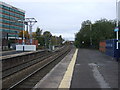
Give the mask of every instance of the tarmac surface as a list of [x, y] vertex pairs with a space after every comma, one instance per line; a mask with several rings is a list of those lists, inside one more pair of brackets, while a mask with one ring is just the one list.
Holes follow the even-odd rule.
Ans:
[[83, 49], [79, 49], [76, 62], [75, 64], [74, 71], [71, 83], [71, 88], [118, 88], [118, 62], [111, 57], [108, 56], [103, 53], [100, 52], [96, 50]]

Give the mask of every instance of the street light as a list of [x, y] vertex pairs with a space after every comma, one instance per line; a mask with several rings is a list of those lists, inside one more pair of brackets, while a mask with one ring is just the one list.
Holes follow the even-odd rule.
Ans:
[[[119, 20], [118, 15], [119, 14], [118, 9], [118, 5], [119, 1], [117, 0], [116, 1], [116, 21], [117, 19], [116, 24], [116, 28], [118, 29], [119, 24]], [[117, 43], [116, 49], [120, 49], [118, 47], [118, 41], [119, 37], [118, 36], [118, 32], [119, 30], [116, 31], [116, 35]]]
[[23, 50], [24, 52], [24, 43], [25, 45], [24, 36], [24, 26], [25, 20], [23, 19], [19, 19], [16, 21], [24, 23], [23, 24], [23, 41], [22, 39]]
[[92, 24], [91, 23], [89, 24], [85, 24], [90, 26], [90, 44], [92, 47], [92, 39], [91, 34], [92, 28]]
[[24, 26], [25, 20], [24, 19], [20, 19], [16, 21], [20, 22], [20, 20], [23, 24], [23, 37], [22, 44], [24, 45], [25, 44], [24, 37], [25, 37], [24, 34]]

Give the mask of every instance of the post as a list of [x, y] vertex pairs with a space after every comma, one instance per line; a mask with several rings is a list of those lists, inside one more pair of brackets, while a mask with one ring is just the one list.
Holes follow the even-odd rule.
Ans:
[[29, 29], [30, 35], [30, 43], [32, 46], [32, 27], [37, 21], [36, 22], [35, 18], [25, 18], [26, 22], [29, 23], [29, 27], [30, 31]]
[[32, 45], [32, 26], [30, 22], [30, 45]]
[[49, 49], [51, 52], [51, 39], [50, 37], [49, 44]]
[[47, 41], [46, 43], [47, 39], [46, 41], [46, 36], [44, 36], [45, 38], [45, 49], [47, 49]]
[[92, 38], [91, 34], [92, 28], [92, 24], [90, 24], [90, 43], [92, 47]]
[[24, 43], [25, 45], [24, 36], [24, 19], [23, 22], [23, 53], [24, 51]]
[[[118, 0], [116, 0], [116, 21], [117, 19], [116, 24], [117, 29], [119, 24], [118, 15]], [[116, 45], [116, 49], [118, 49], [118, 30], [116, 33], [117, 44]]]
[[118, 49], [118, 38], [119, 40], [118, 35], [119, 27], [119, 23], [118, 12], [119, 14], [118, 9], [118, 0], [116, 0], [116, 18], [117, 22], [116, 20], [116, 26], [118, 29], [116, 33], [116, 40], [117, 38], [116, 46], [116, 50], [117, 54], [116, 58], [117, 62], [119, 58], [118, 51], [119, 47]]
[[23, 22], [23, 46], [25, 44], [24, 37], [24, 19]]

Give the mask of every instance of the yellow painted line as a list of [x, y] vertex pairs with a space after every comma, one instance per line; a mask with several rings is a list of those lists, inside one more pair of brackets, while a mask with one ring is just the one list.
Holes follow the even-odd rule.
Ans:
[[77, 48], [73, 56], [73, 58], [72, 58], [70, 63], [64, 76], [59, 86], [59, 88], [70, 88], [70, 85], [73, 73], [74, 67], [76, 61], [78, 50]]

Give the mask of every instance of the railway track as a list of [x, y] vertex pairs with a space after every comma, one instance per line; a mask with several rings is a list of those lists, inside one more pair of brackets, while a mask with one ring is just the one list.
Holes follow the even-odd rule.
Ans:
[[[2, 79], [3, 79], [9, 76], [22, 70], [35, 64], [45, 59], [46, 58], [47, 58], [53, 54], [55, 53], [51, 52], [45, 51], [39, 53], [41, 54], [33, 59], [24, 61], [24, 62], [11, 67], [6, 69], [5, 70], [3, 65], [2, 74]], [[59, 52], [62, 48], [59, 50], [58, 50]]]
[[[7, 89], [9, 90], [9, 89], [24, 88], [28, 88], [30, 89], [34, 87], [36, 83], [42, 79], [56, 64], [61, 60], [62, 60], [63, 57], [70, 51], [70, 47], [65, 48], [67, 47], [64, 48], [56, 52], [53, 52], [55, 53], [48, 56], [50, 57], [43, 59], [45, 60], [42, 60], [38, 63], [33, 65], [27, 69], [22, 71], [21, 73], [17, 73], [21, 75], [25, 72], [29, 71], [30, 72], [31, 70], [31, 73], [27, 73], [27, 75], [25, 77], [18, 81], [12, 84], [9, 84], [9, 83], [13, 83], [11, 82], [10, 82], [9, 79], [4, 81], [3, 87], [4, 88], [5, 88], [7, 87], [4, 87], [4, 85], [6, 86], [6, 85], [8, 86]], [[7, 82], [8, 80], [8, 84], [6, 84], [4, 83]]]
[[40, 53], [42, 54], [38, 57], [29, 61], [23, 63], [13, 67], [6, 69], [2, 71], [2, 77], [3, 79], [15, 73], [19, 72], [19, 71], [31, 66], [32, 65], [37, 63], [38, 62], [39, 62], [44, 59], [50, 56], [52, 53], [44, 52], [42, 53]]

